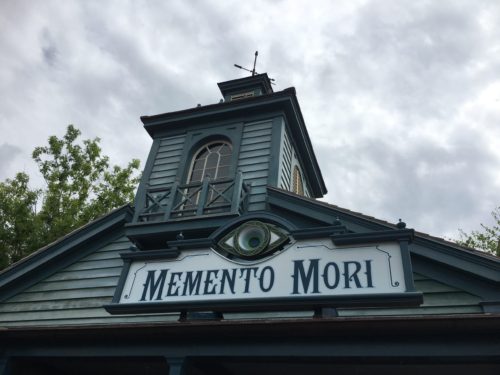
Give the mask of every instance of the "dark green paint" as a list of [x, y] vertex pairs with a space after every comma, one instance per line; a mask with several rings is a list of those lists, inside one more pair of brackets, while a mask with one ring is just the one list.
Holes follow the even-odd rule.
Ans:
[[268, 185], [273, 186], [280, 187], [279, 183], [281, 161], [283, 157], [282, 152], [283, 136], [284, 132], [283, 119], [280, 115], [280, 117], [275, 117], [272, 121], [271, 151], [273, 152], [273, 156], [270, 160], [269, 171]]
[[41, 251], [36, 252], [34, 255], [8, 269], [4, 270], [0, 275], [0, 301], [4, 301], [14, 295], [29, 287], [34, 285], [65, 267], [76, 262], [94, 252], [106, 242], [111, 241], [123, 235], [123, 225], [131, 219], [132, 211], [129, 206], [125, 206], [114, 211], [108, 215], [91, 223], [56, 243], [48, 246]]
[[285, 297], [262, 299], [242, 299], [188, 302], [170, 303], [159, 302], [151, 303], [132, 303], [110, 304], [104, 306], [105, 309], [112, 314], [135, 314], [164, 312], [193, 311], [205, 311], [212, 309], [223, 312], [274, 311], [311, 310], [323, 307], [368, 307], [384, 306], [388, 307], [407, 306], [419, 306], [422, 302], [422, 293], [418, 292], [410, 292], [408, 293], [376, 294], [367, 295], [331, 296]]

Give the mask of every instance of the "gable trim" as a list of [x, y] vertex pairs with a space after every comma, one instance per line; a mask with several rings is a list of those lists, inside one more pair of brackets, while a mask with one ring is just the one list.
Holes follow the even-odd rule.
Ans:
[[[410, 249], [411, 253], [428, 259], [447, 267], [468, 273], [479, 279], [483, 279], [497, 288], [500, 286], [500, 259], [477, 251], [464, 248], [457, 244], [439, 239], [435, 239], [431, 236], [415, 232], [413, 244]], [[270, 206], [276, 206], [294, 212], [299, 212], [305, 216], [328, 223], [332, 223], [338, 218], [347, 229], [354, 232], [363, 232], [378, 231], [390, 229], [397, 229], [397, 226], [362, 214], [356, 213], [331, 205], [268, 186], [268, 202]]]

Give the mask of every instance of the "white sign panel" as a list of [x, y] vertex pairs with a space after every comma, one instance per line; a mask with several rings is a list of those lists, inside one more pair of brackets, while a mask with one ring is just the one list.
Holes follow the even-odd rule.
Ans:
[[338, 296], [402, 293], [406, 291], [403, 263], [399, 244], [393, 242], [345, 247], [335, 247], [330, 239], [322, 239], [298, 241], [268, 258], [258, 261], [235, 261], [225, 258], [212, 249], [183, 251], [177, 259], [169, 260], [137, 260], [132, 262], [120, 296], [119, 304], [128, 303], [152, 304], [159, 303], [183, 303], [207, 301], [226, 301], [248, 299], [268, 299], [301, 297]]

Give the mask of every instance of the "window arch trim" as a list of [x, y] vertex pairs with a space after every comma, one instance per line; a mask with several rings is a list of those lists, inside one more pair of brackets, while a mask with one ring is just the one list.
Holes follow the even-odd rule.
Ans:
[[188, 180], [190, 171], [191, 162], [196, 152], [204, 145], [213, 141], [226, 141], [232, 145], [232, 156], [229, 174], [231, 178], [234, 178], [237, 167], [243, 127], [243, 122], [232, 123], [228, 124], [223, 124], [207, 127], [203, 129], [198, 129], [188, 130], [185, 135], [185, 139], [183, 151], [176, 176], [176, 180], [182, 183]]
[[[188, 172], [186, 176], [186, 183], [201, 182], [211, 170], [215, 170], [214, 176], [210, 176], [212, 180], [227, 178], [231, 177], [231, 173], [233, 161], [233, 147], [230, 141], [220, 138], [218, 139], [214, 139], [204, 143], [192, 154]], [[211, 146], [219, 145], [220, 143], [222, 147], [227, 146], [230, 151], [228, 154], [220, 154], [221, 149], [220, 148], [215, 152], [211, 152]], [[196, 163], [202, 160], [199, 156], [205, 149], [209, 153], [203, 158], [203, 167], [201, 168], [194, 169]], [[216, 154], [217, 152], [219, 156], [215, 166], [208, 165], [210, 156]], [[221, 172], [222, 168], [224, 168], [225, 172]], [[193, 173], [196, 171], [200, 171], [200, 173]]]
[[295, 165], [293, 169], [292, 176], [292, 192], [299, 195], [305, 195], [304, 192], [304, 185], [301, 171], [297, 165]]

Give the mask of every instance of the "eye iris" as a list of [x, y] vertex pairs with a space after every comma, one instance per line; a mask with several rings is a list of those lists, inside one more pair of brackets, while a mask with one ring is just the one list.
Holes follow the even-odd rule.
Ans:
[[247, 224], [242, 228], [237, 235], [237, 240], [239, 251], [244, 254], [248, 256], [254, 255], [259, 253], [264, 250], [269, 242], [270, 235], [269, 232], [265, 226], [253, 224]]
[[259, 246], [261, 242], [261, 239], [257, 237], [251, 237], [248, 241], [250, 247], [254, 248]]
[[218, 241], [217, 246], [221, 251], [221, 255], [231, 258], [235, 257], [243, 259], [254, 260], [261, 258], [266, 255], [270, 255], [281, 248], [284, 243], [288, 240], [288, 234], [282, 229], [276, 225], [255, 220], [251, 220], [244, 223], [233, 229]]

